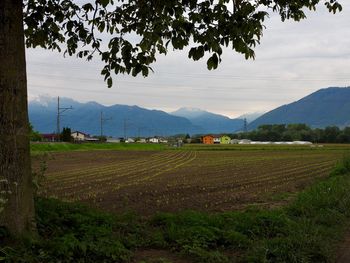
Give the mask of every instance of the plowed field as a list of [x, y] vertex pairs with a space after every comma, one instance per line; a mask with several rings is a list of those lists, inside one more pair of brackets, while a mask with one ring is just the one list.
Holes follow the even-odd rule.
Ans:
[[[42, 195], [51, 196], [70, 201], [81, 201], [111, 211], [135, 211], [143, 215], [149, 215], [159, 211], [175, 211], [189, 209], [212, 211], [222, 211], [243, 208], [251, 204], [270, 206], [280, 205], [296, 192], [320, 178], [327, 176], [337, 160], [341, 158], [341, 151], [309, 148], [311, 150], [286, 150], [266, 151], [262, 150], [236, 151], [175, 150], [155, 151], [98, 151], [53, 153], [47, 162], [48, 166], [45, 185], [41, 190]], [[39, 169], [41, 156], [34, 158], [34, 169]]]

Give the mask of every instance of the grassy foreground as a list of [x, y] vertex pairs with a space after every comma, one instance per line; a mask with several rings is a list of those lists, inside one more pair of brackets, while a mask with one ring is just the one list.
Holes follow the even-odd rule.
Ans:
[[[174, 255], [183, 257], [190, 262], [210, 262], [214, 263], [227, 262], [330, 262], [334, 259], [335, 247], [350, 219], [350, 158], [347, 158], [334, 169], [329, 178], [301, 192], [291, 204], [283, 208], [270, 210], [249, 209], [243, 212], [230, 212], [214, 214], [202, 213], [191, 211], [174, 214], [161, 213], [149, 219], [142, 219], [134, 215], [115, 215], [99, 212], [78, 204], [66, 203], [51, 199], [40, 199], [36, 200], [37, 221], [40, 238], [36, 240], [27, 240], [19, 248], [1, 247], [0, 256], [4, 262], [132, 262], [136, 251], [150, 249], [165, 250]], [[136, 262], [171, 262], [171, 260], [157, 258]], [[2, 231], [0, 236], [6, 236], [6, 231]]]
[[32, 154], [36, 154], [44, 152], [73, 151], [79, 151], [102, 150], [161, 150], [167, 148], [167, 146], [162, 144], [153, 144], [131, 143], [84, 143], [80, 144], [66, 143], [31, 143], [30, 147]]

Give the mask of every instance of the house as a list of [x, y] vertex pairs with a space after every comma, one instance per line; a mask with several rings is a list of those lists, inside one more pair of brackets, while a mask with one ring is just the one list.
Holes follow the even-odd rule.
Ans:
[[202, 143], [205, 144], [213, 144], [214, 142], [214, 137], [211, 135], [204, 135], [206, 136], [202, 136]]
[[224, 135], [225, 136], [221, 136], [220, 139], [220, 144], [230, 144], [231, 140], [232, 139], [228, 136]]
[[43, 141], [48, 142], [54, 142], [58, 141], [57, 138], [58, 140], [58, 135], [53, 133], [49, 134], [40, 134], [42, 138]]
[[71, 133], [71, 136], [75, 142], [96, 142], [101, 141], [97, 138], [90, 137], [90, 135], [83, 132], [77, 131], [75, 131]]
[[147, 142], [145, 138], [141, 138], [136, 142], [139, 143], [146, 143]]
[[71, 133], [71, 135], [74, 141], [85, 141], [87, 137], [88, 138], [91, 137], [87, 134], [79, 131], [75, 131]]
[[151, 138], [148, 140], [150, 143], [159, 143], [159, 139], [155, 137]]
[[136, 140], [132, 138], [128, 138], [125, 142], [126, 143], [134, 143], [135, 141]]
[[221, 137], [217, 137], [216, 135], [213, 139], [213, 143], [216, 144], [220, 144], [221, 140]]
[[159, 141], [159, 143], [168, 143], [168, 140], [164, 138], [160, 138]]
[[238, 144], [239, 142], [239, 140], [237, 139], [233, 139], [229, 142], [232, 144]]

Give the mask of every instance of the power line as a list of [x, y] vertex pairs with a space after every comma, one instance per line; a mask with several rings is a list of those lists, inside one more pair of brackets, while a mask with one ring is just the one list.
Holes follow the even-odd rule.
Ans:
[[[98, 94], [102, 94], [102, 93], [110, 95], [112, 94], [128, 96], [132, 96], [132, 98], [138, 97], [147, 98], [155, 98], [164, 99], [165, 97], [169, 98], [169, 95], [171, 98], [188, 99], [201, 101], [203, 99], [210, 99], [214, 100], [216, 99], [222, 101], [227, 101], [232, 102], [232, 97], [227, 96], [219, 97], [221, 96], [216, 96], [209, 92], [204, 92], [197, 94], [176, 94], [166, 95], [152, 94], [145, 92], [141, 92], [137, 91], [133, 92], [124, 92], [109, 90], [103, 91], [82, 89], [76, 88], [67, 88], [56, 86], [51, 86], [35, 85], [34, 90], [36, 86], [37, 87], [59, 90], [80, 92]], [[256, 97], [251, 97], [249, 101], [260, 101], [260, 98]], [[30, 86], [29, 91], [33, 90]], [[229, 91], [221, 91], [227, 93], [228, 93]], [[212, 91], [213, 90], [217, 91], [213, 87]], [[230, 91], [234, 91], [233, 89]]]
[[247, 133], [248, 130], [247, 125], [247, 120], [248, 119], [244, 118], [244, 128], [243, 126], [244, 133]]
[[[252, 76], [232, 75], [211, 75], [203, 73], [190, 74], [170, 73], [161, 73], [156, 75], [158, 77], [162, 77], [162, 75], [168, 75], [172, 78], [177, 78], [181, 75], [181, 78], [188, 78], [204, 80], [202, 79], [227, 80], [253, 81], [305, 81], [309, 82], [330, 81], [349, 81], [350, 79], [348, 75], [336, 75], [325, 78], [326, 77], [321, 78], [316, 76], [304, 77], [296, 76], [298, 77], [285, 77], [270, 75], [256, 75]], [[72, 79], [70, 80], [89, 81], [87, 82], [94, 81], [101, 83], [102, 79], [91, 78], [71, 76], [56, 75], [37, 73], [28, 73], [29, 79], [31, 75], [42, 77], [55, 78], [61, 80], [65, 80]], [[163, 85], [165, 84], [158, 83], [142, 82], [123, 80], [117, 80], [117, 83], [133, 84], [144, 85]]]
[[128, 126], [127, 127], [127, 122], [129, 119], [128, 118], [124, 118], [123, 120], [123, 124], [124, 138], [125, 142], [127, 139], [127, 133], [126, 133]]
[[68, 110], [74, 109], [71, 107], [73, 106], [67, 107], [60, 107], [60, 98], [58, 95], [57, 100], [57, 139], [59, 142], [60, 138], [59, 139], [60, 135], [60, 119], [62, 115], [62, 113]]
[[103, 126], [105, 122], [112, 119], [111, 117], [109, 118], [104, 118], [103, 115], [103, 111], [101, 111], [100, 116], [100, 136], [102, 141], [103, 133]]

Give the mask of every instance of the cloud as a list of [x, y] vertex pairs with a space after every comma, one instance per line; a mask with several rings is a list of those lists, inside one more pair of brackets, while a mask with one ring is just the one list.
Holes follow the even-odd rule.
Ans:
[[315, 12], [309, 12], [306, 20], [299, 22], [289, 21], [282, 23], [278, 15], [274, 14], [266, 21], [266, 28], [261, 45], [256, 48], [256, 60], [246, 60], [240, 55], [228, 49], [224, 53], [222, 63], [216, 71], [207, 71], [205, 59], [198, 62], [190, 61], [187, 57], [187, 50], [183, 51], [170, 52], [167, 56], [159, 56], [153, 67], [156, 73], [147, 78], [140, 77], [118, 76], [114, 78], [116, 86], [108, 90], [100, 74], [102, 66], [98, 59], [88, 62], [72, 58], [64, 58], [59, 54], [38, 49], [27, 51], [29, 97], [34, 97], [40, 94], [49, 94], [53, 96], [65, 96], [81, 101], [89, 101], [94, 100], [105, 105], [119, 104], [137, 105], [148, 108], [154, 108], [171, 111], [184, 106], [199, 108], [235, 117], [247, 112], [266, 111], [298, 99], [321, 88], [332, 86], [348, 86], [350, 82], [349, 76], [350, 62], [350, 18], [347, 14], [350, 8], [350, 3], [343, 3], [344, 9], [342, 13], [334, 15], [329, 13], [324, 8], [320, 8]]

